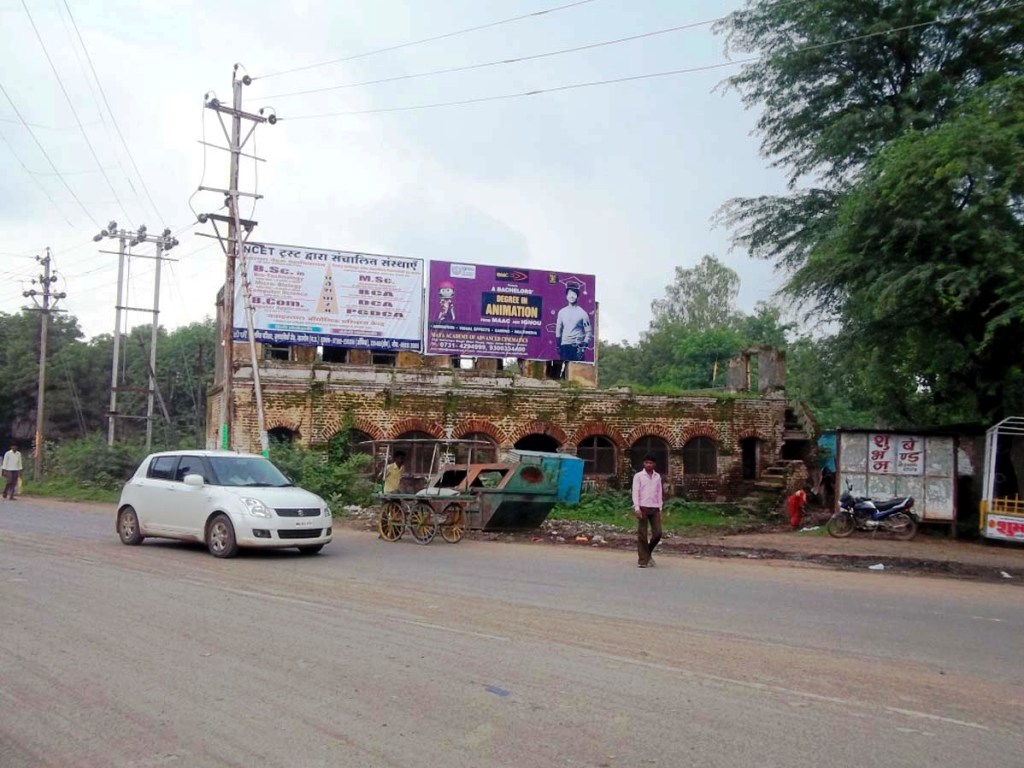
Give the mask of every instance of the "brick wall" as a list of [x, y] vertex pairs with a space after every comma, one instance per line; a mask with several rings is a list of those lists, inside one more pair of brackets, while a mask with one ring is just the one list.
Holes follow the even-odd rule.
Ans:
[[[671, 493], [685, 492], [690, 499], [731, 500], [741, 495], [742, 457], [740, 441], [747, 437], [759, 440], [759, 464], [761, 468], [778, 458], [781, 447], [786, 401], [782, 395], [660, 396], [637, 395], [626, 388], [600, 390], [557, 381], [545, 381], [508, 372], [420, 368], [375, 368], [371, 366], [266, 362], [261, 368], [267, 430], [283, 427], [293, 431], [302, 446], [324, 445], [336, 434], [350, 426], [378, 439], [394, 438], [407, 431], [422, 431], [438, 437], [456, 438], [475, 431], [490, 435], [502, 450], [512, 448], [519, 439], [532, 434], [548, 435], [560, 443], [559, 451], [575, 453], [579, 442], [594, 435], [606, 438], [615, 446], [616, 471], [613, 475], [587, 476], [596, 484], [629, 487], [631, 446], [644, 436], [655, 436], [665, 441], [669, 450], [668, 488]], [[235, 449], [259, 451], [259, 440], [250, 368], [236, 361], [234, 396], [235, 420], [232, 444]], [[717, 472], [712, 475], [684, 474], [683, 449], [688, 440], [701, 436], [710, 438], [717, 448]], [[214, 389], [208, 409], [208, 439], [216, 445], [219, 428], [220, 394]]]

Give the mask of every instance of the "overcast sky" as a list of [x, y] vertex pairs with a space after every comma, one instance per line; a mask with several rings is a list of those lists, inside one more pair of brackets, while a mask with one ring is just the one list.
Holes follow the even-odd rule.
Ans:
[[[284, 74], [270, 75], [568, 4], [573, 0], [343, 0], [283, 3], [201, 3], [99, 0], [0, 0], [0, 81], [14, 105], [0, 93], [0, 311], [17, 312], [37, 266], [31, 257], [50, 246], [67, 298], [61, 305], [78, 318], [87, 336], [113, 331], [117, 258], [100, 253], [91, 236], [108, 223], [180, 231], [175, 264], [163, 274], [160, 323], [170, 328], [209, 316], [223, 275], [223, 256], [216, 242], [197, 236], [189, 199], [199, 185], [227, 187], [227, 154], [197, 142], [225, 143], [217, 117], [201, 107], [207, 90], [230, 103], [232, 65], [239, 61], [255, 81], [244, 89], [244, 109], [274, 106], [281, 122], [256, 129], [255, 151], [266, 163], [243, 162], [241, 188], [263, 194], [251, 216], [260, 222], [252, 240], [337, 249], [595, 274], [603, 340], [636, 340], [650, 320], [650, 301], [661, 296], [676, 266], [693, 267], [705, 253], [716, 254], [741, 276], [740, 307], [747, 310], [772, 294], [779, 282], [770, 265], [729, 249], [729, 233], [711, 223], [716, 209], [731, 197], [780, 192], [784, 177], [768, 167], [751, 132], [756, 116], [744, 110], [737, 94], [714, 88], [738, 67], [431, 109], [300, 119], [308, 115], [396, 108], [503, 95], [726, 62], [723, 39], [704, 26], [532, 61], [296, 96], [294, 92], [529, 56], [713, 19], [738, 8], [741, 0], [594, 0], [548, 14], [335, 64]], [[128, 306], [152, 305], [152, 261], [133, 259]], [[191, 201], [196, 211], [213, 211], [223, 202], [217, 194], [200, 193]], [[95, 69], [97, 84], [67, 11], [69, 7]], [[50, 67], [32, 20], [58, 73]], [[148, 317], [134, 314], [130, 324], [148, 323]]]

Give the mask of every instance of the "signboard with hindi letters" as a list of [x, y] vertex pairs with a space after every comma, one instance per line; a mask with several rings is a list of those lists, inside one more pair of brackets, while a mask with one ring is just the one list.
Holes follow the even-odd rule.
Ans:
[[389, 351], [421, 351], [423, 260], [379, 255], [261, 243], [247, 243], [244, 258], [237, 263], [234, 321], [234, 340], [246, 340], [248, 336], [242, 295], [243, 265], [249, 280], [256, 342], [286, 345], [321, 345]]
[[868, 496], [877, 501], [907, 495], [914, 496], [916, 508], [924, 521], [954, 521], [956, 508], [955, 487], [957, 478], [955, 439], [950, 436], [928, 436], [883, 432], [839, 431], [838, 436], [838, 487], [844, 491], [848, 482], [852, 486], [854, 495]]
[[430, 264], [427, 307], [427, 350], [428, 354], [542, 360], [559, 360], [593, 363], [596, 341], [595, 312], [595, 279], [593, 275], [545, 270], [435, 261]]

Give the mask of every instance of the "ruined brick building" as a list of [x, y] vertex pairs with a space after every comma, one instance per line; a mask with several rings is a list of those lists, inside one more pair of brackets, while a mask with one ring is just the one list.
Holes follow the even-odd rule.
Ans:
[[[497, 358], [471, 361], [412, 353], [379, 353], [366, 350], [258, 345], [266, 427], [273, 437], [316, 448], [341, 439], [354, 445], [374, 439], [471, 438], [492, 443], [495, 455], [512, 448], [568, 452], [584, 458], [586, 484], [599, 487], [622, 487], [647, 453], [656, 455], [669, 492], [693, 499], [735, 500], [750, 492], [756, 482], [784, 461], [803, 458], [811, 447], [813, 426], [804, 409], [786, 399], [783, 355], [772, 349], [749, 350], [729, 364], [725, 390], [672, 396], [642, 395], [625, 388], [599, 389], [597, 366], [569, 362], [566, 378], [555, 379], [545, 362], [527, 362], [504, 368]], [[235, 411], [232, 448], [259, 451], [252, 369], [246, 345], [235, 345], [233, 397]], [[219, 370], [207, 404], [208, 444], [216, 445], [222, 405], [222, 374]], [[429, 459], [414, 442], [409, 462], [413, 472], [424, 472]]]

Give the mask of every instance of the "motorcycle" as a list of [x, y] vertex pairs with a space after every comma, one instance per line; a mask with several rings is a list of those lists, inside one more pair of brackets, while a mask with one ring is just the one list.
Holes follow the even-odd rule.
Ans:
[[889, 532], [898, 540], [910, 540], [916, 535], [919, 519], [914, 509], [914, 499], [910, 496], [893, 498], [885, 501], [875, 501], [868, 497], [855, 497], [852, 492], [852, 486], [848, 485], [846, 491], [840, 496], [840, 508], [829, 520], [826, 527], [829, 535], [838, 538], [846, 538], [856, 530]]

